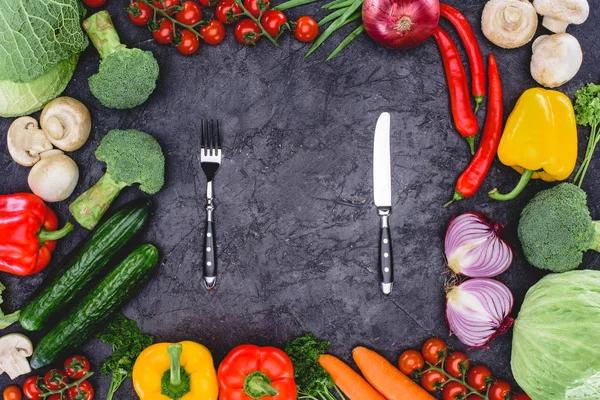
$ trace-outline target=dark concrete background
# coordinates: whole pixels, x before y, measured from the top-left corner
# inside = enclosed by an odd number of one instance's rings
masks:
[[[74,78],[64,94],[79,98],[89,107],[94,120],[91,138],[84,148],[71,155],[80,166],[81,178],[75,194],[67,201],[52,205],[63,221],[69,219],[68,203],[100,178],[103,166],[92,155],[103,135],[110,129],[136,128],[153,134],[163,146],[167,160],[166,186],[155,198],[156,212],[142,240],[154,242],[162,251],[162,264],[150,283],[123,310],[159,341],[195,340],[211,348],[217,364],[233,346],[244,343],[281,346],[285,340],[309,331],[332,342],[332,352],[350,362],[350,351],[358,343],[376,349],[395,362],[401,350],[419,347],[430,336],[446,337],[458,350],[466,348],[449,335],[445,319],[443,235],[450,217],[469,210],[484,212],[506,225],[508,239],[517,253],[513,266],[499,278],[515,292],[515,317],[527,289],[543,275],[523,260],[515,233],[520,210],[529,198],[550,184],[532,181],[517,201],[495,204],[485,193],[494,186],[509,191],[517,182],[519,174],[495,161],[479,194],[446,210],[441,206],[451,197],[455,180],[470,160],[466,145],[453,126],[449,111],[448,92],[439,52],[432,38],[410,52],[382,49],[363,34],[332,62],[323,61],[343,37],[338,33],[308,59],[302,58],[308,47],[287,36],[276,49],[264,39],[256,48],[244,48],[234,40],[231,26],[225,42],[217,47],[205,46],[193,57],[180,56],[173,47],[155,44],[147,30],[130,25],[123,9],[127,2],[110,0],[108,7],[125,44],[153,51],[162,69],[158,88],[146,104],[128,112],[105,109],[90,94],[86,79],[98,70],[97,52],[91,47],[83,53]],[[380,294],[377,273],[378,220],[372,199],[372,144],[375,121],[382,110],[392,113],[393,189],[394,211],[391,218],[394,242],[396,285],[391,298]],[[217,177],[215,191],[219,199],[216,217],[220,267],[218,290],[208,293],[201,284],[201,264],[204,223],[204,178],[198,159],[200,118],[220,119],[224,141],[224,161]],[[523,91],[536,85],[529,73],[531,44],[515,50],[497,49],[482,36],[479,23],[484,1],[448,1],[463,11],[476,29],[484,55],[495,52],[503,80],[506,117]],[[600,72],[599,27],[600,8],[593,5],[589,22],[568,28],[581,42],[585,62],[577,77],[559,89],[570,96],[585,83],[598,80]],[[68,239],[62,240],[47,271],[24,279],[0,273],[0,279],[6,286],[4,311],[18,309],[47,275],[88,233],[79,227]],[[490,349],[468,352],[477,363],[486,363],[497,376],[510,380],[510,332],[492,342]],[[27,169],[10,160],[4,139],[0,143],[0,193],[27,191]],[[600,216],[600,189],[597,159],[588,173],[584,189],[588,191],[591,213]],[[109,351],[108,347],[92,339],[82,350],[93,362],[95,370]],[[326,15],[316,4],[288,12],[290,17]],[[116,205],[143,195],[137,188],[125,188]],[[93,377],[99,398],[105,398],[108,377]],[[116,397],[127,400],[136,398],[129,379]],[[596,255],[587,254],[583,266],[598,269]],[[580,155],[587,144],[588,129],[580,129]],[[0,118],[0,132],[6,132],[11,120]],[[0,379],[1,389],[10,382],[5,374]],[[482,127],[486,104],[478,114]]]

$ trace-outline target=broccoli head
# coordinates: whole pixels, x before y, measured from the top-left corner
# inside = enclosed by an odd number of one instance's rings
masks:
[[[600,235],[600,224],[592,220],[587,206],[586,193],[576,186],[569,183],[563,183],[552,188],[538,193],[525,207],[522,212],[518,228],[518,236],[527,260],[537,268],[549,270],[556,272],[563,272],[577,268],[582,262],[583,253],[588,250],[599,250],[598,239]]]
[[[105,135],[95,154],[98,159],[105,162],[107,166],[105,175],[94,185],[75,200],[70,207],[71,212],[78,223],[88,229],[93,229],[122,189],[135,184],[139,184],[142,191],[151,194],[157,193],[163,187],[165,162],[161,148],[157,141],[149,134],[134,129],[130,130],[112,130]]]
[[[159,76],[159,66],[152,53],[135,48],[130,50],[122,44],[107,11],[102,11],[89,17],[83,24],[84,28],[90,37],[92,42],[99,52],[101,59],[99,72],[89,78],[89,85],[92,93],[105,107],[120,109],[128,109],[138,106],[145,102],[155,89],[156,81]]]

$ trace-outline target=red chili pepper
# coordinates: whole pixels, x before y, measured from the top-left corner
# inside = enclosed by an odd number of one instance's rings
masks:
[[[59,239],[67,235],[73,228],[73,224],[67,223],[61,230],[57,230],[58,222],[56,215],[39,197],[28,193],[19,193],[8,195],[0,195],[0,247],[0,271],[6,272],[21,276],[25,276],[37,273],[46,267],[50,261],[52,252],[56,244],[55,240]]]
[[[472,108],[471,103],[465,70],[457,48],[448,34],[439,26],[434,29],[433,35],[440,49],[446,73],[451,102],[453,117],[457,131],[467,140],[472,154],[474,154],[474,137],[477,133],[478,129],[478,123]]]
[[[250,400],[254,399],[269,400],[296,400],[297,395],[292,362],[284,352],[274,347],[260,347],[252,345],[242,345],[233,349],[221,363],[218,370],[218,378],[220,389],[219,400]]]
[[[444,3],[440,3],[441,11],[441,15],[449,21],[456,29],[462,41],[469,59],[471,71],[472,85],[472,94],[476,103],[475,113],[477,111],[485,95],[485,68],[482,53],[477,39],[469,22],[461,12],[454,8]]]
[[[473,196],[481,185],[487,174],[494,158],[497,152],[502,133],[503,115],[503,102],[502,87],[497,64],[494,55],[490,54],[488,58],[488,71],[489,91],[487,112],[483,135],[478,149],[470,164],[458,179],[455,188],[453,199],[444,206],[449,206],[452,202],[457,201]]]

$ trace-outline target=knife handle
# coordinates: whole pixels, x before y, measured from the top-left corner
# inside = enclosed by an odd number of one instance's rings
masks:
[[[392,292],[394,278],[393,275],[393,259],[392,250],[391,233],[388,221],[389,221],[390,210],[381,210],[380,208],[379,213],[381,221],[379,253],[380,275],[381,288],[384,294],[388,295]]]

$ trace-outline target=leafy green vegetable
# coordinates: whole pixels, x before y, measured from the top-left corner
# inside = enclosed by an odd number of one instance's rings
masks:
[[[576,93],[575,112],[578,125],[591,126],[591,132],[589,138],[585,156],[575,176],[574,181],[580,188],[592,158],[594,151],[600,140],[600,132],[599,128],[600,122],[600,86],[590,82],[589,84],[580,89]]]
[[[96,337],[113,347],[113,354],[102,363],[101,368],[101,373],[107,375],[112,374],[112,378],[106,400],[111,400],[114,394],[126,378],[131,376],[134,364],[140,353],[146,348],[153,344],[154,340],[153,336],[141,333],[136,322],[128,318],[121,314],[117,314],[113,321],[100,333]]]
[[[329,400],[337,399],[329,391],[334,390],[343,400],[345,398],[337,387],[333,382],[329,374],[319,365],[318,360],[319,356],[326,353],[330,346],[330,342],[317,339],[311,332],[304,335],[290,340],[285,343],[284,350],[291,359],[293,364],[299,399],[307,399],[316,400],[318,399]]]
[[[511,366],[516,381],[533,400],[588,400],[600,398],[600,307],[600,271],[585,270],[548,275],[542,279],[528,291],[514,327]]]
[[[0,308],[0,330],[5,328],[11,325],[17,321],[19,317],[20,311],[13,312],[12,314],[6,315],[4,313]],[[0,304],[4,303],[3,302],[2,295],[1,297],[2,292],[6,289],[4,285],[0,282]]]
[[[555,272],[563,272],[577,268],[582,262],[583,253],[588,250],[600,251],[600,223],[592,221],[587,205],[585,192],[574,185],[569,183],[562,183],[552,188],[538,193],[525,207],[522,212],[518,228],[518,236],[521,242],[524,254],[529,262],[537,268],[546,269]]]
[[[78,61],[79,55],[76,54],[62,61],[43,75],[30,82],[23,83],[19,83],[6,80],[0,82],[0,117],[15,117],[30,114],[41,109],[51,100],[59,96],[64,90],[71,79]]]
[[[0,0],[0,81],[29,82],[47,73],[62,61],[82,52],[88,46],[88,40],[81,28],[81,21],[85,12],[80,0],[30,0],[26,1]]]

